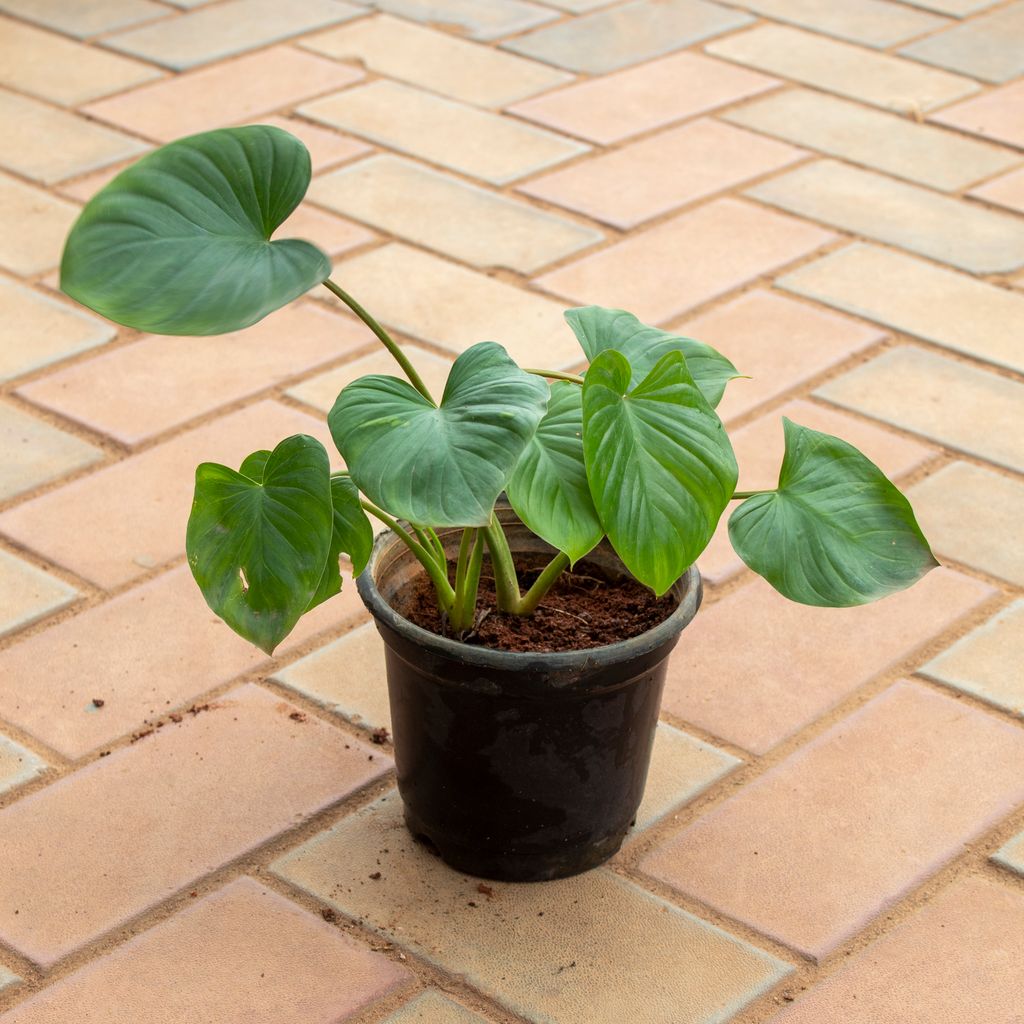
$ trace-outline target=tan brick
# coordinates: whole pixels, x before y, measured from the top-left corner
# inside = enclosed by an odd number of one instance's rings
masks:
[[[72,603],[79,595],[73,587],[0,549],[0,636],[28,625]]]
[[[884,334],[879,330],[833,314],[805,303],[797,303],[771,292],[756,290],[675,326],[674,330],[712,345],[733,361],[740,373],[751,377],[730,382],[718,409],[719,417],[728,422],[814,378],[836,364],[882,340]]]
[[[699,795],[741,763],[736,757],[662,722],[658,724],[643,799],[636,818],[634,834],[641,832],[687,802]]]
[[[107,589],[118,586],[183,553],[185,529],[193,494],[195,465],[203,461],[217,461],[236,467],[247,454],[261,448],[271,448],[291,434],[308,433],[318,437],[334,453],[325,423],[274,402],[264,401],[233,413],[22,504],[0,516],[0,531]]]
[[[1019,479],[961,462],[954,462],[910,489],[908,495],[916,511],[921,526],[937,554],[944,555],[1008,581],[1024,586],[1024,548],[1019,544],[1020,528],[1020,510],[1024,501],[1024,486]]]
[[[152,0],[90,0],[86,5],[77,0],[0,0],[0,9],[20,17],[74,36],[86,37],[168,15],[168,9]]]
[[[336,368],[306,379],[288,389],[287,394],[324,413],[329,413],[342,389],[348,384],[364,375],[379,374],[403,377],[402,371],[389,353],[379,347],[364,356],[347,362]],[[403,343],[402,348],[431,392],[437,396],[442,396],[451,366],[451,360],[443,358],[415,344]]]
[[[7,18],[0,18],[0,84],[68,106],[76,105],[160,77],[160,72],[150,66],[71,41]]]
[[[391,731],[391,722],[383,644],[375,625],[368,621],[336,640],[276,672],[272,678],[290,689],[307,697],[356,724],[371,729],[383,727]]]
[[[750,188],[747,195],[800,216],[822,221],[846,231],[866,236],[975,273],[1009,272],[1024,265],[1024,234],[1017,219],[1012,216],[832,160],[820,160]]]
[[[5,226],[0,238],[0,266],[25,276],[41,273],[54,267],[59,263],[65,237],[78,214],[78,207],[21,182],[14,178],[0,173],[0,220]]]
[[[8,404],[0,404],[0,442],[4,455],[0,468],[0,500],[7,499],[98,461],[103,457],[101,451],[83,440],[58,429]]]
[[[640,870],[816,959],[822,958],[915,888],[1024,799],[1024,732],[983,713],[913,683],[899,683],[812,741],[641,861]]]
[[[37,777],[47,768],[46,762],[30,751],[8,739],[0,734],[0,795]],[[10,976],[0,966],[0,992],[10,981]]]
[[[603,240],[599,231],[415,163],[390,155],[380,155],[325,175],[313,182],[309,195],[312,200],[398,236],[480,267],[497,266],[529,273]]]
[[[911,0],[913,6],[960,18],[970,15],[994,5],[999,0]]]
[[[1019,170],[993,180],[972,190],[969,194],[977,198],[1009,208],[1020,213],[1024,213],[1024,170]]]
[[[519,191],[573,210],[621,229],[629,229],[643,222],[701,198],[727,190],[740,183],[787,166],[808,155],[803,151],[706,118],[647,137],[618,149],[534,179],[521,186]],[[699,160],[692,159],[695,152],[701,155]]]
[[[274,234],[276,238],[300,238],[310,241],[331,256],[338,256],[377,240],[378,236],[360,225],[308,204],[301,204],[289,217]]]
[[[956,128],[1019,147],[1024,147],[1024,120],[1020,115],[1021,105],[1024,100],[1024,81],[1019,81],[989,91],[977,98],[948,107],[931,116],[931,120]]]
[[[274,0],[229,0],[222,3],[109,36],[104,40],[105,45],[178,71],[241,53],[301,34],[310,30],[350,19],[363,13],[362,9],[339,0],[291,0],[286,9]]]
[[[131,445],[209,411],[278,384],[309,369],[376,343],[368,331],[349,317],[335,316],[318,304],[304,303],[279,310],[252,327],[232,334],[202,337],[148,336],[22,386],[18,393],[27,399]]]
[[[186,565],[167,573],[0,651],[0,665],[7,681],[0,695],[0,713],[67,757],[78,758],[128,733],[141,731],[175,709],[183,710],[203,693],[247,671],[267,665],[267,656],[229,630],[208,608]],[[346,581],[342,593],[307,615],[278,651],[285,655],[321,631],[353,621],[364,611],[353,583]],[[94,697],[105,701],[101,709],[93,706]]]
[[[0,866],[0,904],[5,908],[0,928],[3,939],[36,963],[47,965],[114,928],[375,779],[388,769],[390,761],[380,752],[311,717],[292,721],[294,706],[252,684],[227,693],[210,707],[93,763],[0,811],[6,854]],[[112,871],[111,851],[117,849],[117,869]]]
[[[346,136],[335,130],[318,126],[302,119],[293,117],[274,116],[260,119],[260,123],[278,126],[299,138],[310,152],[314,175],[340,163],[359,157],[371,152],[371,147],[362,141]]]
[[[815,394],[829,401],[1011,469],[1024,471],[1024,385],[928,351],[905,346],[884,352],[878,358],[824,384]]]
[[[899,1021],[913,1024],[962,1019],[965,1013],[987,1024],[1014,1024],[1020,1010],[1018,966],[1024,956],[1024,900],[1019,892],[986,878],[964,878],[842,966],[786,1010],[770,1019],[770,1024],[819,1024],[824,1021],[841,1021],[845,1024],[877,1024],[882,1021]]]
[[[262,114],[289,106],[311,96],[357,82],[364,77],[361,71],[288,47],[277,47],[188,74],[167,79],[88,106],[86,113],[154,140],[168,142],[183,136],[223,126],[252,121]],[[217,96],[217,103],[208,102],[211,96]]]
[[[793,401],[757,419],[730,435],[740,469],[739,490],[770,489],[776,487],[784,451],[782,416],[787,417],[800,424],[847,440],[874,461],[893,480],[911,472],[936,455],[935,449],[820,405],[804,401]],[[728,536],[726,514],[709,545],[697,560],[705,582],[719,585],[742,570],[745,565],[734,551]]]
[[[437,345],[456,354],[482,340],[494,340],[505,346],[513,358],[523,365],[559,369],[582,362],[582,352],[562,316],[561,304],[397,243],[346,260],[338,267],[337,276],[354,295],[381,320],[409,336]]]
[[[88,349],[104,344],[115,336],[115,330],[106,323],[64,302],[59,302],[31,289],[0,279],[0,379],[9,379]]]
[[[729,198],[712,201],[629,237],[593,255],[584,257],[537,279],[539,286],[582,304],[596,304],[627,309],[646,322],[660,324],[700,304],[725,293],[833,241],[836,236],[812,225]],[[685,253],[700,253],[700,259],[680,259]]]
[[[887,109],[909,112],[932,109],[977,92],[981,87],[970,79],[886,54],[871,52],[849,44],[787,27],[767,24],[707,45],[707,52],[762,71]]]
[[[357,60],[372,71],[475,105],[489,107],[501,106],[572,81],[572,75],[520,57],[458,38],[449,33],[417,25],[386,15],[379,15],[303,39],[301,46],[340,60]]]
[[[527,0],[371,0],[373,6],[402,18],[439,26],[458,34],[481,40],[488,40],[518,32],[558,17],[554,11]]]
[[[489,1020],[461,1006],[437,990],[432,989],[423,993],[383,1020],[382,1024],[490,1024]]]
[[[885,49],[917,36],[940,29],[949,24],[945,19],[883,0],[845,0],[841,5],[828,0],[738,0],[738,5],[762,16],[779,21],[786,22],[863,45]]]
[[[645,1024],[676,1024],[681,1005],[693,1024],[710,1024],[730,1015],[769,987],[787,971],[786,965],[663,901],[606,869],[543,885],[490,884],[494,896],[489,899],[477,890],[478,880],[453,872],[411,840],[402,823],[400,801],[393,793],[353,815],[276,862],[272,870],[444,970],[452,971],[511,1011],[536,1024],[556,1020],[561,1024],[609,1024],[641,1018]],[[379,881],[367,878],[379,871]]]
[[[667,125],[764,92],[779,85],[777,80],[692,52],[669,55],[642,65],[578,83],[517,104],[509,108],[510,112],[553,128],[604,145]]]
[[[564,161],[588,150],[585,145],[499,115],[447,99],[401,84],[384,79],[301,105],[299,114],[366,138],[374,142],[498,185]]]
[[[731,123],[748,127],[825,153],[942,190],[954,191],[1020,163],[1021,154],[897,116],[810,90],[792,89],[724,113],[724,118]]]
[[[232,882],[28,1000],[0,1018],[3,1024],[42,1024],[60,1019],[143,1021],[161,1024],[182,1020],[215,1021],[219,1024],[248,1024],[255,1019],[273,1020],[282,1024],[335,1024],[410,981],[411,973],[247,877]],[[184,972],[172,968],[178,964],[189,965]]]
[[[935,569],[912,588],[878,602],[849,609],[816,608],[789,602],[758,578],[702,610],[671,657],[662,707],[670,713],[758,755],[766,752],[824,714],[870,680],[905,659],[995,594],[988,585],[946,569]]]
[[[1024,718],[1024,681],[1018,667],[1024,663],[1024,601],[1018,600],[986,623],[958,641],[919,670],[921,674],[968,693]]]
[[[1024,329],[1024,296],[910,256],[858,242],[793,271],[776,282],[778,286],[936,344],[1015,370],[1024,370],[1024,360],[1018,343]]]

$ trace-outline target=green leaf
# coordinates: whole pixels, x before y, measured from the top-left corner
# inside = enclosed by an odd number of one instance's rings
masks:
[[[366,376],[344,388],[328,417],[332,435],[358,488],[374,503],[392,515],[416,524],[435,526],[481,526],[489,524],[492,508],[545,412],[549,391],[544,380],[521,370],[497,343],[486,342],[473,345],[454,362],[440,407],[435,407],[406,382],[390,376]]]
[[[729,521],[730,540],[744,562],[787,598],[808,605],[838,607],[860,605],[909,587],[937,564],[908,501],[875,464],[846,441],[801,426],[784,417],[785,451],[777,491],[754,495],[734,510]]]
[[[209,131],[163,146],[122,172],[88,203],[67,238],[61,268],[61,288],[72,298],[118,323],[144,331],[173,335],[209,335],[239,330],[253,324],[325,279],[330,274],[330,260],[314,245],[297,239],[269,240],[303,197],[310,181],[310,157],[304,145],[287,131],[265,125]]]
[[[665,354],[642,381],[630,390],[631,369],[625,355],[607,349],[593,360],[583,387],[583,439],[585,459],[593,499],[612,546],[635,577],[661,595],[691,565],[710,540],[721,515],[735,489],[738,468],[723,425],[694,382],[683,355],[677,351]]]
[[[297,435],[282,441],[266,460],[261,483],[219,464],[205,463],[197,467],[195,495],[186,535],[186,549],[191,570],[209,606],[234,630],[269,654],[292,629],[315,595],[331,550],[333,515],[328,457],[324,447],[311,436]]]
[[[311,609],[341,591],[342,583],[339,559],[342,554],[347,554],[352,560],[354,576],[358,576],[367,565],[373,546],[373,530],[369,520],[360,503],[359,492],[350,477],[335,477],[330,481],[333,510],[333,531],[329,555],[319,585],[307,609]]]
[[[595,306],[568,309],[564,315],[592,363],[603,350],[616,350],[626,357],[632,369],[632,380],[638,382],[646,378],[658,361],[668,352],[677,351],[684,355],[691,376],[711,406],[716,407],[722,398],[727,382],[740,376],[732,363],[709,345],[643,324],[632,314],[626,311]]]
[[[267,450],[258,450],[245,458],[239,468],[241,475],[245,476],[258,483],[262,483],[266,464],[273,452]]]
[[[521,456],[507,486],[508,498],[513,508],[530,530],[547,542],[567,554],[573,564],[600,543],[605,533],[590,493],[584,459],[583,440],[582,388],[575,384],[557,381],[550,385],[550,398],[547,411],[536,432]]]

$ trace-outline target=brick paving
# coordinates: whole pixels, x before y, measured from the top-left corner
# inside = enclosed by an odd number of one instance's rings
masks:
[[[320,0],[0,0],[0,625],[0,1024],[251,1022],[425,1024],[1012,1024],[1019,1019],[1024,929],[1024,552],[1019,531],[1024,494],[1024,12],[1022,0]],[[523,362],[572,369],[581,355],[560,314],[572,302],[618,305],[721,347],[752,380],[734,381],[720,411],[734,433],[744,487],[770,486],[781,448],[780,414],[853,440],[906,487],[945,566],[908,593],[853,612],[789,606],[746,570],[720,534],[702,559],[706,604],[673,657],[645,802],[635,832],[609,866],[563,883],[480,887],[416,848],[402,828],[388,749],[369,734],[389,724],[381,644],[352,587],[312,615],[272,660],[241,642],[207,610],[184,565],[184,524],[196,462],[237,458],[298,429],[327,439],[326,410],[354,375],[390,369],[371,335],[324,291],[233,337],[168,339],[115,328],[66,300],[55,285],[62,240],[80,205],[131,159],[178,135],[250,120],[276,124],[302,137],[314,157],[310,201],[283,230],[314,239],[335,259],[337,278],[405,339],[431,382],[472,342],[494,337]]]

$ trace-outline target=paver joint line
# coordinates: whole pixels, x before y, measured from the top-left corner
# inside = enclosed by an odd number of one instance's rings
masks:
[[[0,874],[0,1024],[273,1020],[277,1024],[497,1024],[877,1024],[1018,1023],[1024,936],[1024,548],[1019,539],[1024,476],[1024,0],[89,0],[0,0]],[[727,352],[747,378],[732,382],[717,412],[732,428],[742,490],[773,487],[782,447],[781,417],[851,440],[907,492],[943,567],[913,590],[846,614],[782,603],[735,555],[723,524],[700,560],[707,605],[672,656],[637,830],[610,867],[543,886],[485,885],[446,869],[406,834],[393,781],[384,648],[352,585],[322,605],[272,663],[230,634],[201,600],[183,558],[194,464],[239,459],[273,438],[302,432],[330,441],[325,419],[341,389],[362,373],[394,373],[371,333],[317,292],[247,330],[223,337],[164,337],[119,329],[59,293],[61,245],[84,202],[156,144],[243,122],[272,124],[299,135],[312,154],[310,199],[279,231],[316,242],[336,264],[336,278],[401,336],[432,393],[440,393],[454,358],[493,337],[522,364],[582,373],[581,351],[561,319],[566,304],[615,305]]]

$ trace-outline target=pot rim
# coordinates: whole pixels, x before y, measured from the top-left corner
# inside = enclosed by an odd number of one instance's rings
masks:
[[[510,651],[472,645],[441,636],[414,624],[395,611],[382,596],[376,584],[374,573],[381,556],[395,545],[405,545],[392,531],[384,530],[376,537],[370,558],[364,570],[356,579],[358,593],[374,618],[411,642],[435,653],[486,669],[526,669],[540,661],[550,670],[571,670],[584,667],[598,660],[606,667],[633,659],[654,651],[674,639],[694,617],[701,603],[703,591],[701,577],[696,565],[691,565],[670,589],[678,598],[677,607],[664,621],[637,636],[611,644],[570,651],[548,652],[530,652]]]

